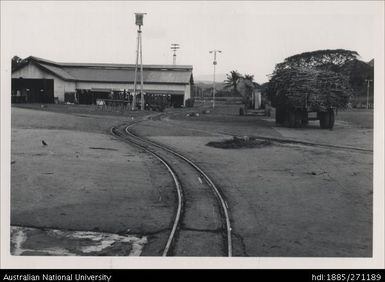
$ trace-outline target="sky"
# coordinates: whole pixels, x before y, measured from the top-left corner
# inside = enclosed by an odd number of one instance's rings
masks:
[[[213,55],[208,52],[214,48],[223,51],[218,55],[217,76],[219,81],[232,70],[236,70],[242,74],[252,74],[257,82],[262,83],[268,81],[267,75],[272,73],[276,64],[282,62],[286,57],[303,52],[324,49],[335,49],[340,48],[358,51],[363,61],[368,61],[374,58],[376,37],[374,18],[383,7],[383,2],[353,1],[329,2],[301,1],[297,2],[261,1],[172,1],[168,2],[84,1],[34,2],[30,1],[2,2],[2,32],[6,37],[10,58],[14,55],[24,58],[31,55],[61,62],[124,63],[135,63],[136,39],[135,12],[147,13],[144,18],[143,35],[143,64],[172,64],[171,43],[179,43],[181,47],[177,54],[177,64],[193,65],[194,78],[209,80],[213,72]]]

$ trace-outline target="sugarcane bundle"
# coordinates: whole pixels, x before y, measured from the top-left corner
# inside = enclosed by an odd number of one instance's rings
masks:
[[[299,108],[310,108],[317,111],[323,111],[331,107],[338,108],[345,108],[347,105],[352,92],[349,83],[348,78],[336,72],[311,68],[289,68],[285,69],[281,69],[275,72],[269,82],[269,90],[273,106],[279,106]]]

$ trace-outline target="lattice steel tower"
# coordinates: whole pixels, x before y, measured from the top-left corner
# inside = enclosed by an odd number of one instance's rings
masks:
[[[136,106],[136,102],[137,80],[138,80],[137,76],[139,64],[139,56],[140,58],[140,81],[141,85],[140,86],[141,106],[141,110],[144,110],[144,103],[143,82],[143,73],[142,52],[142,34],[141,27],[143,24],[143,18],[146,13],[135,13],[136,22],[135,22],[138,27],[137,35],[137,39],[136,60],[135,70],[134,85],[134,90],[132,104],[132,110],[135,110]]]

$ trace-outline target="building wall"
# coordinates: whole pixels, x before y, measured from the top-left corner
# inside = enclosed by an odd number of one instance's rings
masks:
[[[261,102],[262,102],[261,98],[261,94],[260,90],[256,90],[258,89],[254,90],[253,95],[254,109],[259,109],[261,106]]]
[[[125,90],[133,89],[133,83],[119,83],[97,82],[71,82],[65,81],[39,68],[33,64],[30,64],[16,71],[12,74],[12,78],[20,78],[49,79],[54,79],[54,96],[62,102],[64,101],[64,92],[74,92],[78,89],[85,89],[100,88],[107,89],[120,90],[127,89]],[[152,90],[163,91],[167,92],[168,90],[179,91],[184,92],[184,101],[191,97],[191,88],[190,84],[144,84],[144,91],[148,91]],[[140,89],[140,83],[136,86]]]
[[[75,82],[68,82],[61,79],[56,76],[52,75],[49,73],[42,70],[33,64],[30,64],[12,73],[12,78],[19,78],[42,79],[54,79],[54,97],[59,99],[59,101],[64,101],[64,92],[75,92]]]
[[[134,86],[133,83],[115,83],[93,82],[77,82],[76,84],[76,88],[79,89],[104,88],[102,89],[124,90],[122,89],[131,90],[135,87]],[[185,85],[165,84],[144,84],[144,91],[148,91],[153,90],[163,91],[167,92],[167,90],[181,91],[185,92],[187,90],[186,89]],[[140,89],[140,82],[137,86],[137,89]]]
[[[186,100],[191,98],[191,85],[189,84],[185,86],[185,90],[184,101],[184,106],[186,101]]]

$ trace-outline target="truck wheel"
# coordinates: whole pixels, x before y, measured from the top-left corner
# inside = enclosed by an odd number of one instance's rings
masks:
[[[300,111],[295,111],[295,125],[294,127],[298,128],[302,127],[302,112]]]
[[[292,128],[296,127],[296,113],[294,111],[290,110],[288,113],[288,119],[289,127]]]
[[[328,129],[329,127],[330,121],[330,117],[329,112],[320,112],[319,115],[320,125],[321,129]]]
[[[276,109],[275,116],[275,120],[276,124],[283,124],[284,120],[284,113],[282,109],[278,107]]]
[[[308,125],[309,121],[308,116],[308,112],[304,111],[303,113],[302,111],[302,125],[306,125],[304,126]]]
[[[279,108],[277,106],[275,113],[275,120],[276,124],[280,124],[281,122],[281,112]]]

